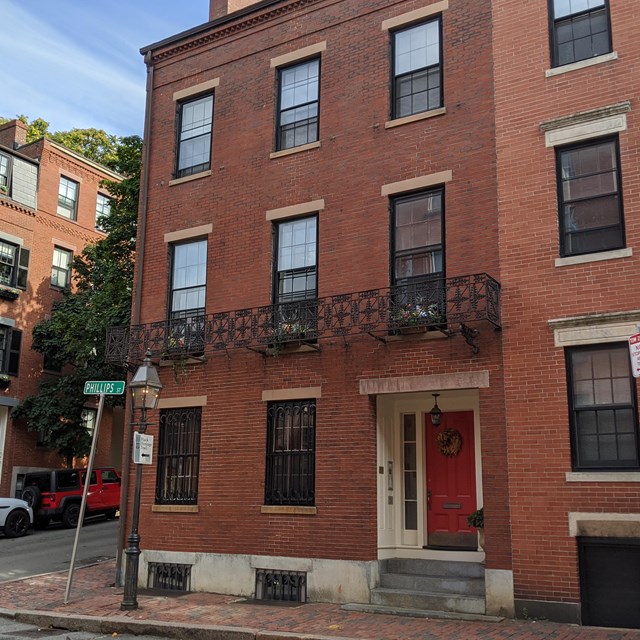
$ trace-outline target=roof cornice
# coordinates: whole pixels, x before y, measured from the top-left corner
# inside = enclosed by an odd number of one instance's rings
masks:
[[[246,30],[309,5],[315,4],[323,0],[264,0],[250,6],[218,19],[199,26],[143,48],[139,51],[143,54],[151,51],[151,64],[215,41]],[[153,51],[163,50],[154,55]]]

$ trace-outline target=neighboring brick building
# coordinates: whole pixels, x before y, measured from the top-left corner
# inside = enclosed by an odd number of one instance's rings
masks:
[[[640,627],[640,439],[638,433],[637,386],[630,373],[627,340],[640,324],[640,307],[633,292],[640,276],[640,202],[638,154],[640,131],[636,102],[640,86],[640,50],[635,33],[640,17],[640,6],[633,0],[560,1],[523,3],[493,0],[493,24],[495,73],[504,367],[516,612],[594,624]]]
[[[88,244],[104,236],[96,228],[96,212],[99,205],[108,203],[107,192],[99,185],[103,179],[120,179],[117,174],[45,138],[26,145],[26,126],[19,120],[0,125],[0,372],[8,381],[0,380],[0,494],[7,496],[20,494],[21,475],[30,470],[61,466],[63,462],[58,454],[38,445],[37,433],[14,423],[10,415],[11,409],[27,396],[37,393],[39,381],[43,375],[61,375],[44,367],[43,355],[31,350],[32,328],[45,318],[65,287],[70,285],[70,260]],[[112,411],[107,411],[103,420],[96,459],[102,464],[121,467],[122,411],[117,412],[112,433]],[[96,407],[87,396],[87,418],[90,422]]]
[[[614,534],[629,563],[638,563],[639,496],[635,391],[621,350],[614,352],[616,385],[626,384],[623,474],[607,466],[584,477],[584,466],[572,465],[563,338],[576,341],[574,328],[594,322],[565,318],[604,313],[619,342],[632,323],[632,298],[603,277],[636,264],[631,250],[634,177],[624,170],[631,157],[630,75],[637,70],[637,46],[622,35],[635,8],[626,0],[611,23],[619,61],[601,37],[600,6],[550,24],[565,43],[566,20],[578,31],[586,19],[593,33],[589,63],[567,59],[582,56],[581,42],[569,53],[559,46],[559,67],[547,73],[548,6],[544,3],[398,0],[271,0],[228,4],[211,0],[211,22],[144,49],[150,73],[146,175],[138,245],[141,249],[132,332],[113,331],[109,357],[138,361],[149,348],[158,364],[164,386],[154,427],[156,465],[144,468],[141,516],[144,575],[153,584],[171,573],[174,586],[269,598],[285,585],[302,599],[511,615],[517,612],[580,621],[580,612],[602,608],[580,583],[587,567],[603,576],[595,560],[578,567],[578,543]],[[605,138],[599,157],[622,159],[626,225],[611,221],[605,244],[563,226],[563,253],[559,253],[554,154],[544,135],[570,146],[577,138],[553,137],[572,128]],[[486,538],[481,547],[465,517],[482,505],[487,513]],[[575,374],[594,351],[567,351]],[[559,163],[575,162],[572,147],[561,146]],[[630,579],[624,587],[637,599],[640,588]],[[604,79],[589,89],[589,73]],[[603,622],[590,612],[584,622]]]

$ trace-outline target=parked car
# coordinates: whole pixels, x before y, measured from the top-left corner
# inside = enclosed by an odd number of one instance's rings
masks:
[[[35,528],[46,528],[51,521],[61,521],[65,527],[72,528],[77,525],[80,512],[82,495],[87,473],[85,469],[57,469],[25,473],[21,498],[33,509]],[[92,471],[87,499],[85,515],[103,514],[109,519],[115,518],[120,506],[120,486],[121,480],[119,472],[113,468],[99,468]]]
[[[33,525],[34,521],[34,516],[33,511],[29,505],[24,500],[12,498],[0,498],[0,530],[3,531],[6,538],[11,538],[20,537],[26,535]]]

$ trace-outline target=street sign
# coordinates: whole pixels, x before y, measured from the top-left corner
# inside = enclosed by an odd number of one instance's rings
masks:
[[[135,431],[134,435],[133,458],[133,462],[137,464],[152,464],[153,436],[139,433]]]
[[[632,372],[633,376],[637,378],[640,377],[640,333],[632,335],[629,339],[629,348],[631,360]]]
[[[125,381],[86,381],[84,388],[84,395],[121,395],[124,393],[125,385]]]

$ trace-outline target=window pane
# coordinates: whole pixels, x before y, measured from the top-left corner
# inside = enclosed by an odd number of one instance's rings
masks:
[[[399,75],[439,63],[440,50],[439,39],[439,20],[423,24],[395,33],[395,75]]]

